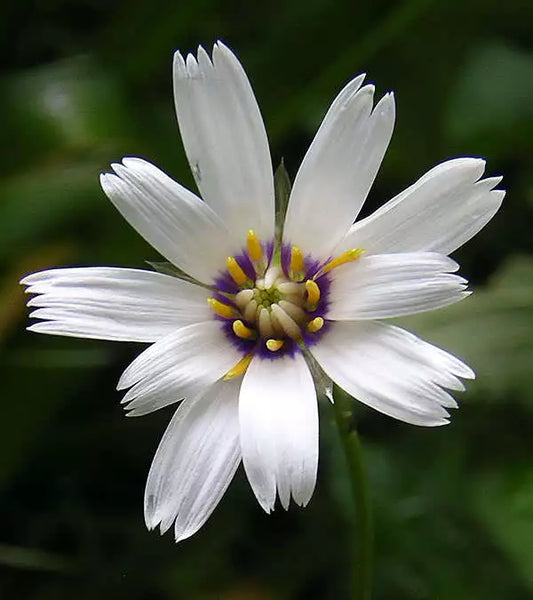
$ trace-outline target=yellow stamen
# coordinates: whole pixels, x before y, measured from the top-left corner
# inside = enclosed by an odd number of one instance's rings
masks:
[[[235,320],[232,325],[232,329],[236,336],[242,339],[249,339],[255,336],[256,332],[252,329],[248,327],[244,324],[242,320]]]
[[[237,363],[224,375],[223,380],[229,380],[242,375],[245,373],[251,361],[253,354],[249,353]]]
[[[357,260],[365,252],[361,247],[356,249],[349,249],[330,261],[321,269],[321,274],[326,273],[335,268],[343,264]]]
[[[262,259],[263,255],[262,248],[259,239],[253,230],[250,229],[247,234],[247,243],[248,255],[252,261],[258,261]]]
[[[275,352],[281,349],[284,344],[284,340],[269,338],[266,342],[266,346],[270,351]]]
[[[318,285],[315,281],[311,280],[307,280],[305,283],[305,287],[307,294],[306,308],[309,310],[314,310],[318,304],[320,297],[320,289]]]
[[[235,312],[233,308],[225,304],[214,298],[208,298],[207,301],[212,310],[218,315],[224,318],[228,319],[233,317]]]
[[[292,279],[298,281],[303,279],[304,273],[304,258],[303,254],[301,250],[298,246],[292,246],[291,250],[291,254],[289,270],[289,274]]]
[[[324,325],[324,319],[321,317],[316,317],[316,318],[310,321],[307,325],[307,331],[310,333],[314,333],[320,330]]]
[[[248,277],[234,257],[227,257],[227,268],[230,275],[236,284],[240,286],[246,283],[248,279]]]

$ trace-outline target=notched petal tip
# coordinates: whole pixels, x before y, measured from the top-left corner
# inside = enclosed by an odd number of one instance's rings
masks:
[[[123,166],[122,162],[114,162],[110,164],[111,169],[116,173],[118,168],[119,170],[124,167]],[[113,175],[113,173],[108,173],[111,175]]]
[[[197,532],[195,531],[187,531],[185,532],[175,532],[174,540],[176,544],[177,543],[184,541],[189,538]]]
[[[365,72],[358,74],[348,81],[348,83],[342,88],[337,97],[338,97],[344,92],[352,88],[352,93],[354,93],[360,88],[366,77],[368,73]]]
[[[128,388],[132,386],[134,382],[131,380],[133,379],[130,375],[131,371],[129,371],[129,366],[122,374],[118,381],[116,385],[116,389],[117,391],[121,391]]]
[[[476,379],[476,375],[472,368],[469,367],[464,361],[459,358],[454,356],[453,358],[454,360],[453,371],[451,371],[454,375],[463,379],[473,380]]]
[[[440,260],[442,260],[443,266],[443,272],[450,273],[454,273],[459,270],[460,266],[455,260],[448,256],[438,253],[430,252],[430,254],[437,255]]]
[[[135,168],[141,168],[148,169],[154,166],[146,160],[140,157],[132,156],[126,156],[122,158],[122,165],[125,167],[130,169]]]
[[[27,329],[25,330],[36,333],[52,334],[54,333],[49,331],[45,328],[44,330],[42,326],[47,324],[49,322],[45,322],[41,321],[40,322],[34,323],[25,328]]]
[[[109,199],[112,199],[112,196],[116,195],[121,181],[120,177],[114,173],[102,173],[100,176],[100,184],[102,189]]]
[[[378,114],[382,117],[389,116],[393,118],[395,117],[396,110],[395,103],[395,98],[393,93],[389,92],[384,95],[375,106],[372,112],[377,115]]]
[[[301,508],[305,508],[309,503],[312,497],[314,489],[313,490],[310,495],[308,495],[301,497],[296,498],[298,497],[293,496],[293,500],[296,505]]]
[[[508,191],[504,190],[497,190],[493,189],[492,191],[491,189],[490,195],[491,199],[495,201],[497,203],[497,207],[499,208],[503,202],[504,199]]]
[[[459,157],[455,158],[449,159],[438,164],[425,174],[421,179],[430,178],[434,176],[439,175],[444,171],[455,171],[459,172],[464,171],[469,173],[468,178],[474,182],[480,179],[484,172],[485,171],[486,163],[485,159],[478,157]]]
[[[176,50],[173,57],[173,74],[174,78],[186,76],[186,64],[184,59],[180,51]]]
[[[237,64],[241,69],[242,66],[236,55],[233,52],[225,43],[220,40],[217,40],[213,47],[213,63],[217,68],[217,65],[221,59],[225,60],[230,63]]]
[[[157,528],[160,524],[162,520],[159,513],[156,496],[147,493],[147,490],[145,490],[144,503],[144,516],[145,524],[148,530],[151,531]]]
[[[132,418],[144,416],[148,413],[142,412],[137,411],[134,409],[128,412],[126,408],[124,415],[125,415],[125,417]]]
[[[372,99],[375,93],[375,85],[373,84],[367,84],[361,88],[351,97],[356,96],[361,99],[364,97]]]
[[[222,40],[218,39],[214,44],[213,46],[213,50],[218,49],[219,51],[228,52],[232,54],[234,53],[231,50]]]
[[[465,159],[468,165],[476,174],[476,180],[480,179],[484,172],[486,167],[486,160],[482,158],[476,157],[466,157]],[[462,159],[457,159],[460,160]]]
[[[204,46],[199,45],[197,51],[197,60],[200,71],[206,76],[213,68],[213,64],[210,57],[207,52],[203,47]]]
[[[34,276],[38,274],[36,273],[32,273],[30,274],[24,275],[19,281],[18,283],[23,286],[26,286],[25,293],[31,293],[30,291],[30,287],[34,281]]]
[[[189,53],[186,58],[186,77],[192,78],[199,77],[200,73],[198,63],[196,59],[192,53]]]
[[[500,184],[503,179],[503,176],[494,176],[492,177],[488,177],[482,180],[478,181],[475,185],[478,187],[482,186],[487,188],[489,190],[500,191],[504,190],[494,190],[495,187]]]
[[[260,506],[264,511],[267,515],[270,515],[273,511],[274,513],[274,505],[271,506],[263,501],[261,501],[258,499]]]
[[[476,373],[469,367],[465,364],[465,372],[460,376],[465,379],[475,380],[476,378]]]
[[[448,425],[450,424],[450,419],[440,419],[432,422],[428,422],[424,425],[427,427],[438,427]]]

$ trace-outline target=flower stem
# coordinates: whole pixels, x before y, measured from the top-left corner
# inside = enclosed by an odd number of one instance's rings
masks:
[[[347,465],[351,492],[353,498],[355,513],[353,524],[354,531],[352,537],[352,563],[353,591],[352,596],[353,600],[370,600],[372,584],[373,536],[369,488],[363,462],[359,437],[351,422],[351,411],[348,403],[353,401],[336,387],[334,393],[334,407],[335,417]]]

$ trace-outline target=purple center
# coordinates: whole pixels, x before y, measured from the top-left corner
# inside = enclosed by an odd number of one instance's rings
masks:
[[[212,298],[224,306],[222,311],[215,310],[215,318],[219,320],[226,335],[233,345],[245,356],[252,354],[271,360],[287,355],[292,356],[300,350],[299,345],[311,346],[316,343],[329,327],[326,317],[329,305],[331,277],[329,272],[321,273],[324,262],[317,261],[308,255],[303,257],[299,271],[294,273],[293,247],[284,244],[276,257],[273,252],[273,243],[263,245],[263,259],[254,261],[246,250],[233,257],[240,268],[240,273],[230,269],[220,273],[214,282],[215,291]]]

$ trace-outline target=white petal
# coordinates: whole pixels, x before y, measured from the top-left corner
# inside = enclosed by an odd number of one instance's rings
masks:
[[[462,385],[457,378],[474,378],[473,372],[458,359],[442,350],[423,341],[407,331],[381,322],[333,322],[317,344],[309,349],[328,376],[353,397],[373,408],[393,417],[412,424],[428,426],[447,424],[449,415],[443,407],[457,407],[455,400],[442,388],[461,389]]]
[[[145,518],[148,529],[153,529],[159,525],[163,534],[175,521],[175,537],[177,541],[188,538],[200,529],[218,504],[232,479],[240,461],[238,406],[238,382],[230,381],[216,384],[197,400],[182,404],[175,413],[160,443],[150,469],[145,492]]]
[[[184,397],[193,398],[219,379],[242,358],[242,354],[231,343],[217,321],[209,321],[185,327],[168,335],[151,346],[137,357],[124,372],[116,388],[123,389],[130,387],[122,402],[127,404],[128,416],[138,416],[143,415],[173,403]]]
[[[396,114],[393,94],[385,95],[372,111],[374,87],[369,84],[359,90],[363,77],[358,77],[347,85],[331,106],[306,155],[296,177],[290,199],[284,230],[284,242],[301,246],[305,253],[312,253],[315,258],[327,258],[335,246],[352,225],[363,204],[376,175],[390,140]]]
[[[29,326],[32,331],[58,335],[122,341],[153,342],[184,326],[211,318],[207,301],[208,291],[202,288],[170,276],[148,271],[121,268],[101,267],[50,269],[32,274],[20,281],[29,288],[25,292],[37,295],[28,302],[28,306],[37,308],[29,316],[46,320]]]
[[[260,504],[267,513],[274,508],[277,489],[283,507],[287,510],[291,496],[298,505],[305,506],[310,499],[315,486],[318,460],[318,408],[313,379],[302,355],[298,352],[294,357],[286,356],[272,359],[255,356],[244,376],[241,388],[239,404],[241,443],[244,466],[252,488]]]
[[[498,210],[505,195],[504,191],[492,189],[501,182],[501,178],[479,179],[484,172],[485,162],[481,159],[461,158],[448,161],[436,166],[415,183],[368,217],[355,224],[335,252],[341,252],[349,248],[364,248],[367,253],[423,251],[432,251],[449,254],[466,242],[485,226]]]
[[[170,261],[200,281],[211,284],[220,269],[224,269],[226,257],[233,254],[238,248],[233,244],[227,230],[215,213],[197,196],[173,180],[153,165],[139,158],[123,158],[123,164],[112,165],[117,175],[107,173],[101,175],[101,184],[106,194],[123,216],[156,250]]]
[[[330,301],[326,318],[334,320],[354,320],[377,319],[395,317],[431,310],[459,301],[470,293],[465,291],[467,283],[464,279],[451,273],[458,269],[458,264],[444,255],[430,252],[384,254],[365,256],[354,262],[345,264],[331,271]]]
[[[174,92],[177,116],[185,150],[199,189],[204,199],[218,214],[242,243],[246,240],[247,231],[252,228],[259,237],[266,241],[272,238],[274,230],[274,194],[272,169],[267,138],[262,118],[249,81],[239,61],[227,47],[219,42],[214,46],[212,63],[204,48],[199,48],[197,61],[191,54],[184,60],[178,51],[174,58]]]

